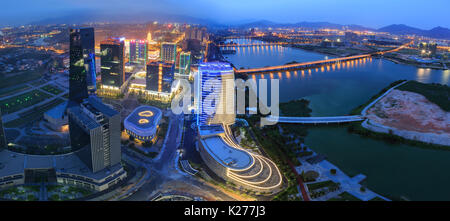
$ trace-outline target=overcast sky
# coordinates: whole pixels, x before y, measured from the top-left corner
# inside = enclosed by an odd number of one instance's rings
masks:
[[[154,11],[210,19],[220,23],[233,23],[244,21],[264,19],[277,22],[324,21],[342,24],[356,24],[376,28],[392,24],[405,24],[419,28],[428,29],[438,26],[450,28],[450,0],[315,0],[4,0],[0,6],[0,25],[13,25],[24,24],[45,19],[68,15],[78,10],[95,10],[103,13],[126,12],[150,12]]]

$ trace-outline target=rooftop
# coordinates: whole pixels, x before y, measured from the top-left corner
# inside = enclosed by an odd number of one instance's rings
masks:
[[[160,119],[162,114],[161,110],[155,107],[142,105],[138,107],[125,119],[125,123],[130,123],[134,125],[136,127],[140,129],[146,129],[156,127],[159,119]]]
[[[253,158],[247,152],[235,148],[230,146],[224,142],[223,138],[219,136],[212,136],[200,140],[203,144],[203,145],[210,155],[218,162],[226,167],[232,169],[236,169],[238,170],[247,168],[253,163]]]
[[[213,135],[218,135],[224,133],[224,130],[222,125],[200,125],[199,128],[199,133],[201,137],[207,137]]]
[[[67,107],[68,102],[66,101],[62,103],[51,109],[44,113],[47,115],[55,119],[59,119],[63,118],[65,111]]]
[[[54,168],[57,173],[66,173],[83,176],[97,180],[101,180],[109,174],[117,170],[122,166],[119,164],[113,166],[94,173],[76,156],[76,152],[60,155],[30,155],[13,152],[8,150],[0,151],[0,178],[3,177],[24,173],[24,169],[43,169]]]
[[[228,72],[229,71],[233,71],[233,69],[229,63],[221,62],[209,62],[205,63],[201,63],[199,66],[199,70],[202,71],[224,71]]]
[[[82,111],[80,106],[72,106],[67,110],[75,116],[76,116],[79,121],[81,121],[82,124],[89,129],[93,129],[98,127],[101,125],[87,115]]]
[[[107,117],[111,117],[118,114],[118,112],[109,106],[104,104],[98,97],[93,96],[89,96],[88,98],[83,101],[83,105],[88,109],[94,113],[96,112],[100,112],[107,116]]]

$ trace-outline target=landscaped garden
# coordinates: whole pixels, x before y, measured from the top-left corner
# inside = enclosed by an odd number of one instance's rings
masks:
[[[2,114],[6,114],[15,112],[22,109],[33,105],[43,101],[51,97],[52,96],[48,94],[38,90],[34,90],[11,98],[10,98],[0,101],[0,107],[2,111]]]
[[[40,189],[39,186],[14,186],[0,191],[0,198],[3,199],[11,200],[26,201],[34,201],[38,200],[39,192]]]
[[[79,187],[75,186],[63,185],[53,185],[51,186],[47,186],[48,198],[49,200],[54,201],[58,201],[71,200],[81,198],[89,195],[93,193],[93,191],[92,190]]]
[[[63,92],[62,90],[52,85],[47,85],[43,87],[40,88],[43,90],[52,94],[57,95]]]

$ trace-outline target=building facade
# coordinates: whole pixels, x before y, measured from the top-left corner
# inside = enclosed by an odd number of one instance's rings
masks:
[[[95,43],[94,28],[79,28],[75,29],[70,29],[70,57],[69,80],[69,100],[78,103],[87,98],[89,94],[95,93],[96,87]]]
[[[148,41],[144,40],[132,40],[130,41],[129,52],[129,62],[132,63],[143,65],[147,64],[148,58]]]
[[[93,173],[120,163],[121,159],[120,137],[121,131],[121,124],[120,113],[104,104],[97,98],[93,96],[90,96],[79,105],[71,107],[68,110],[70,134],[71,145],[73,150],[79,150],[78,155],[83,162],[91,169]]]
[[[161,110],[155,107],[149,106],[140,106],[133,111],[124,121],[125,130],[128,135],[133,137],[143,142],[155,141],[159,125],[162,118],[162,114]]]
[[[103,191],[125,179],[128,175],[120,163],[113,166],[94,173],[81,161],[75,152],[59,155],[31,155],[13,152],[8,150],[0,151],[0,161],[3,165],[0,168],[0,188],[4,188],[17,185],[40,183],[43,181],[49,183],[56,183],[60,184],[73,185],[97,191]]]
[[[181,54],[180,52],[179,65],[179,74],[182,75],[188,75],[190,74],[191,60],[191,53],[189,52],[182,52]]]
[[[101,77],[102,87],[107,87],[114,88],[118,90],[120,89],[125,81],[124,66],[124,42],[117,39],[108,39],[101,42],[100,47],[101,53],[100,51],[101,57]]]
[[[161,44],[160,57],[161,61],[166,62],[175,62],[177,53],[177,44],[175,43],[171,43],[165,42]]]
[[[150,91],[167,93],[171,93],[172,83],[174,79],[174,62],[168,62],[154,61],[156,62],[151,62],[147,64],[146,85],[146,89]]]
[[[230,64],[221,62],[207,62],[199,65],[199,76],[197,80],[198,88],[200,91],[197,95],[196,101],[198,113],[197,122],[198,125],[222,124],[233,124],[235,121],[235,101],[234,97],[235,93],[234,84],[234,71]],[[229,84],[231,80],[233,83],[228,85],[227,81]]]

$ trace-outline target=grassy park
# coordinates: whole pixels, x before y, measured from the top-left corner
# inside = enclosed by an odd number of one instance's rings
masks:
[[[0,107],[2,111],[2,114],[6,114],[15,112],[22,109],[33,105],[43,101],[51,97],[51,95],[50,95],[38,90],[34,90],[23,94],[0,101]]]
[[[57,95],[63,92],[62,90],[52,85],[47,85],[41,88],[41,89],[47,92],[52,94]]]
[[[31,109],[23,113],[19,114],[20,117],[18,119],[5,123],[4,126],[8,128],[18,127],[23,125],[37,120],[41,118],[45,112],[62,103],[64,100],[58,98],[44,104]]]

